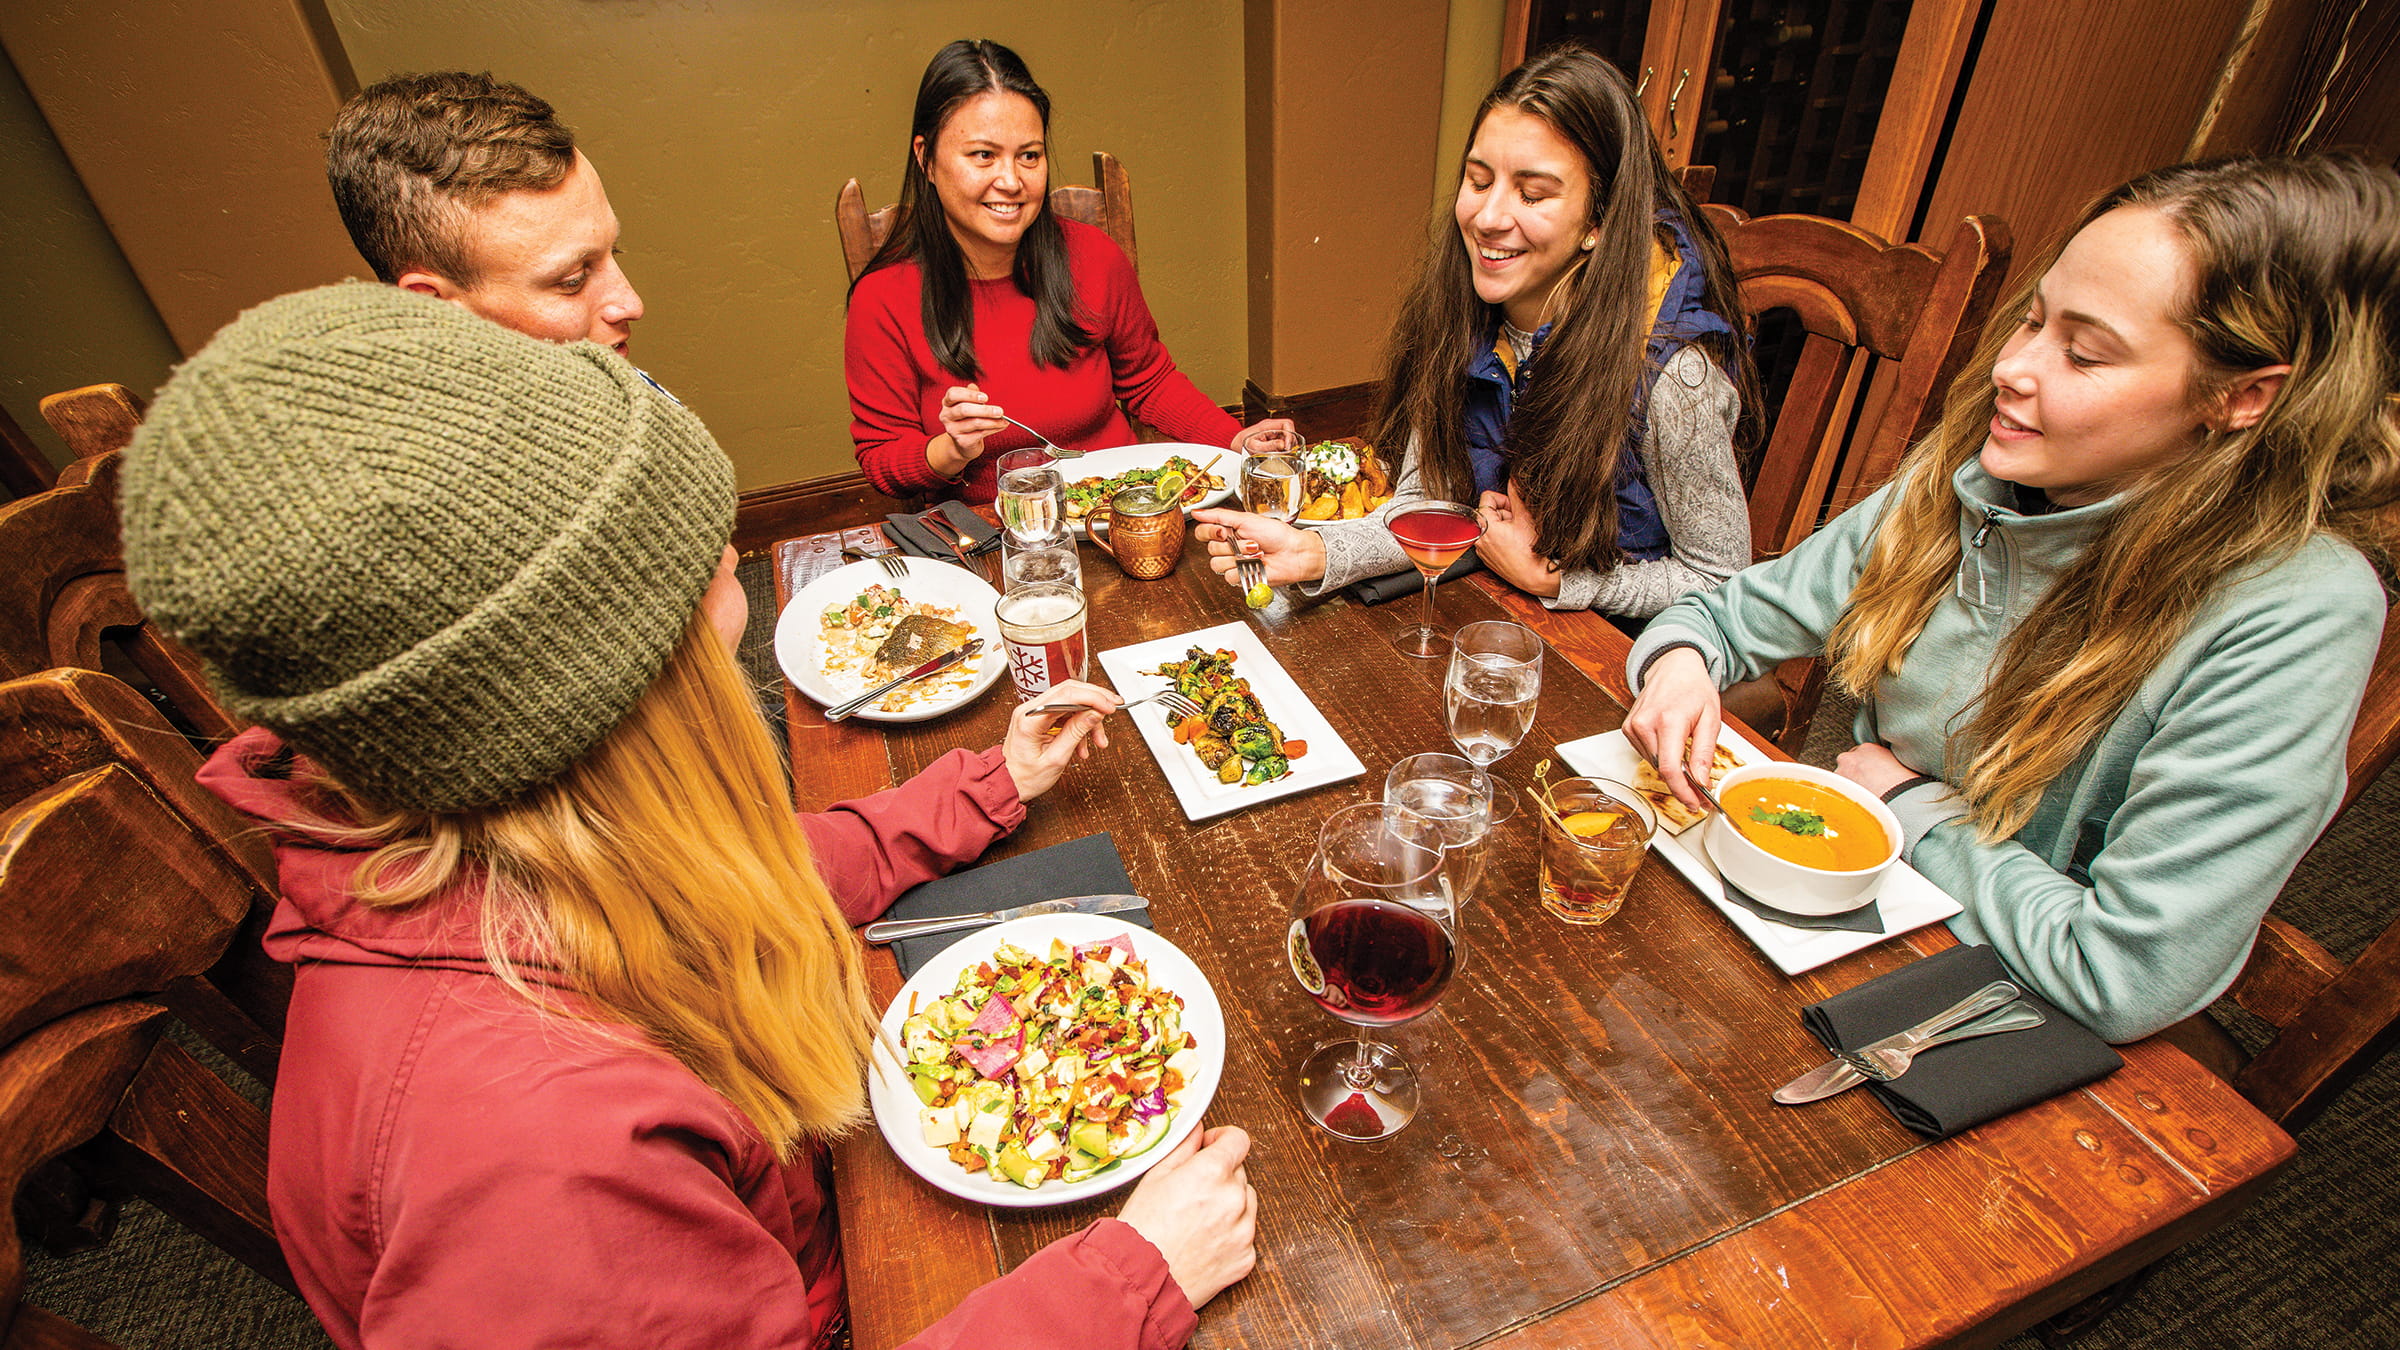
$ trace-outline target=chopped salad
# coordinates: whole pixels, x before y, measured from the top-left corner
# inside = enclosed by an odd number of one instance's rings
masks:
[[[907,1016],[901,1027],[909,1078],[921,1105],[919,1121],[924,1141],[972,1173],[1036,1190],[1047,1181],[1078,1182],[1154,1147],[1167,1135],[1201,1059],[1193,1036],[1182,1028],[1183,998],[1153,985],[1127,934],[1073,947],[1054,938],[1045,959],[1005,942],[986,960],[961,971],[954,992]]]

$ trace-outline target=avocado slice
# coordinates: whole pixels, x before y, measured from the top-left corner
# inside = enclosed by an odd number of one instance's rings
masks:
[[[993,1170],[1025,1188],[1036,1189],[1048,1178],[1049,1164],[1032,1159],[1019,1144],[1010,1141],[1001,1148],[993,1163]]]

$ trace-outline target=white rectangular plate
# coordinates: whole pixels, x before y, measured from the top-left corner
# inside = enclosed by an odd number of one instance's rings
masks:
[[[1247,678],[1262,707],[1287,739],[1306,740],[1310,753],[1291,762],[1292,773],[1279,780],[1254,786],[1220,784],[1188,745],[1178,744],[1157,705],[1145,705],[1130,714],[1189,820],[1196,821],[1361,776],[1365,767],[1313,704],[1262,644],[1250,624],[1239,621],[1098,653],[1098,660],[1116,691],[1129,700],[1169,687],[1168,679],[1151,673],[1164,663],[1182,660],[1190,647],[1234,652],[1234,673]]]
[[[1675,836],[1662,829],[1654,835],[1650,846],[1682,873],[1715,906],[1783,973],[1794,976],[1882,941],[1958,914],[1962,906],[1902,860],[1887,870],[1876,895],[1886,932],[1878,933],[1793,928],[1766,920],[1727,900],[1721,876],[1705,851],[1704,821]],[[1557,754],[1579,774],[1610,779],[1631,787],[1640,758],[1621,732],[1614,731],[1556,746]],[[1772,758],[1730,728],[1721,728],[1719,742],[1741,765]]]

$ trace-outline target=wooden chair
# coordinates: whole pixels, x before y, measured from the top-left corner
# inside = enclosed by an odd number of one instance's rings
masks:
[[[0,495],[15,497],[31,496],[47,490],[56,483],[57,471],[43,452],[4,409],[0,409]]]
[[[22,788],[56,769],[62,776],[0,810],[0,1184],[34,1217],[63,1195],[73,1211],[78,1183],[97,1201],[139,1194],[288,1290],[293,1287],[265,1206],[266,1121],[262,1113],[162,1035],[169,1008],[150,998],[216,969],[251,910],[252,876],[195,835],[190,826],[132,767],[112,762],[70,769],[90,757],[90,728],[77,728],[88,744],[59,754],[21,718],[0,745],[10,784]],[[21,1249],[14,1225],[0,1233],[0,1288],[10,1347],[104,1345],[61,1319],[21,1306]],[[24,695],[19,681],[0,686],[0,705],[57,699],[56,687]],[[172,738],[153,716],[133,740],[171,747]],[[139,698],[126,690],[119,707],[140,714]],[[61,672],[70,686],[106,677]]]
[[[238,916],[222,956],[204,968],[144,989],[263,1084],[273,1085],[292,982],[290,968],[266,955],[261,942],[277,898],[275,863],[264,835],[195,781],[201,759],[143,696],[107,674],[65,667],[0,684],[0,811],[36,798],[75,776],[111,770],[137,785],[158,808],[109,817],[112,838],[130,853],[154,859],[148,884],[103,892],[112,904],[188,907],[186,891],[234,895]],[[0,973],[0,1042],[9,1032],[6,1009],[10,975]],[[0,933],[0,971],[9,970],[12,933]]]
[[[1050,191],[1050,209],[1061,217],[1102,228],[1116,242],[1139,274],[1129,183],[1124,170],[1113,155],[1096,151],[1093,157],[1094,186],[1061,186]],[[869,213],[856,178],[848,180],[836,196],[835,219],[849,276],[854,282],[888,236],[898,207],[892,204]]]
[[[154,687],[188,733],[205,742],[222,741],[240,728],[211,693],[197,660],[165,639],[144,617],[125,586],[115,500],[121,456],[111,451],[72,464],[52,490],[0,506],[0,556],[11,560],[0,572],[0,678],[14,678],[58,667],[116,671]]]
[[[1725,239],[1740,293],[1753,318],[1770,310],[1791,309],[1806,332],[1798,362],[1760,458],[1750,504],[1754,559],[1764,560],[1785,554],[1837,508],[1835,474],[1846,455],[1854,463],[1842,481],[1872,486],[1891,476],[1908,444],[1938,409],[1935,401],[1972,350],[2005,272],[2010,246],[2006,225],[1996,217],[1970,216],[1962,220],[1942,253],[1921,245],[1895,246],[1844,222],[1799,214],[1752,218],[1737,209],[1711,203],[1702,208]],[[1495,583],[1492,590],[1520,621],[1534,627],[1623,702],[1632,698],[1622,667],[1630,642],[1599,615],[1549,612],[1536,601]],[[1783,693],[1782,746],[1796,754],[1822,692],[1821,662],[1789,661],[1774,676]],[[1891,395],[1870,422],[1849,429],[1849,397],[1870,357],[1892,364]]]
[[[90,458],[128,446],[146,408],[141,399],[121,384],[106,383],[86,386],[46,396],[39,404],[41,415],[63,439],[76,458]]]

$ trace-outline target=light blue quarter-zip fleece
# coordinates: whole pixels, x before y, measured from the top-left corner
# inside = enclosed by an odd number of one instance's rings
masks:
[[[2181,638],[2157,651],[2155,668],[2103,735],[2046,790],[2031,821],[2011,839],[1983,845],[1945,784],[1925,784],[1895,799],[1910,862],[1965,906],[1949,926],[1962,941],[1985,943],[2047,999],[2111,1041],[2137,1040],[2208,1005],[2237,975],[2270,902],[2333,813],[2345,787],[2345,746],[2381,633],[2386,599],[2367,561],[2349,544],[2321,535],[2286,558],[2222,585]],[[2118,510],[2117,499],[2037,517],[2017,512],[2011,489],[1970,461],[1956,472],[1962,557],[1954,584],[1896,674],[1859,707],[1853,731],[1860,742],[1882,742],[1917,772],[1948,778],[1948,733],[1964,724],[1999,644]],[[1720,687],[1760,675],[1785,658],[1819,653],[1852,588],[1890,492],[1887,487],[1781,558],[1746,570],[1715,591],[1691,595],[1656,616],[1633,649],[1632,671],[1668,645],[1696,644]]]

